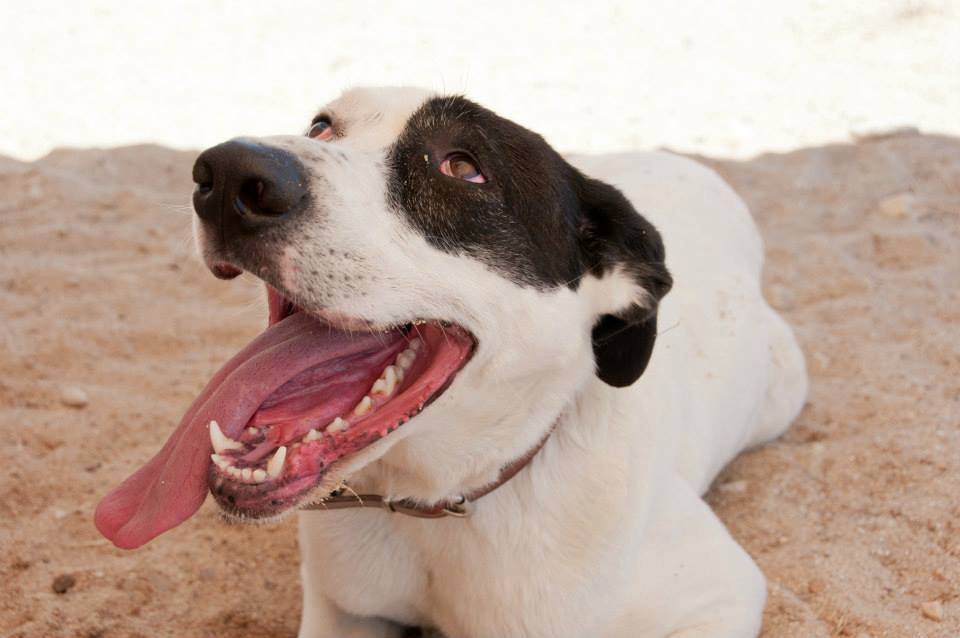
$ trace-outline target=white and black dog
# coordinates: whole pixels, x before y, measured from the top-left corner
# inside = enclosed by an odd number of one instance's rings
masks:
[[[765,596],[764,576],[700,498],[720,469],[740,451],[778,436],[798,413],[807,391],[803,358],[789,327],[763,300],[760,285],[762,242],[743,202],[714,172],[666,152],[563,158],[539,136],[465,99],[404,88],[350,90],[319,112],[305,136],[236,139],[204,151],[194,166],[197,241],[213,274],[226,279],[247,271],[268,283],[269,328],[217,372],[159,454],[102,501],[95,518],[99,529],[120,547],[136,547],[191,516],[210,491],[227,514],[246,519],[272,519],[299,508],[303,590],[302,638],[404,636],[418,626],[453,638],[600,637],[744,638],[759,633]]]

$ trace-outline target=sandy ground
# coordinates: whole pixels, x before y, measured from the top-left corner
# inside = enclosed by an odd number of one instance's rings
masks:
[[[5,471],[0,474],[0,637],[294,636],[299,608],[296,541],[291,523],[269,528],[229,527],[219,521],[210,502],[194,519],[136,552],[118,551],[96,533],[90,518],[99,496],[152,455],[212,372],[260,329],[264,318],[260,289],[253,281],[217,282],[193,259],[189,229],[190,153],[144,146],[103,151],[59,151],[33,164],[0,158],[0,430]],[[747,162],[711,161],[749,201],[767,240],[766,294],[794,325],[809,357],[812,386],[808,407],[783,440],[742,456],[722,475],[708,499],[770,578],[765,637],[955,637],[960,635],[960,238],[960,140],[936,136],[902,135],[763,157]]]
[[[172,0],[0,0],[0,87],[3,109],[0,118],[0,153],[31,160],[58,146],[107,146],[151,141],[178,148],[202,148],[241,133],[261,135],[301,131],[318,106],[350,85],[410,83],[447,91],[463,91],[494,110],[521,122],[532,122],[559,149],[592,152],[665,146],[716,156],[746,158],[765,151],[782,151],[847,140],[850,132],[910,124],[926,131],[960,135],[960,3],[956,0],[593,0],[589,2],[490,0],[469,4],[431,0],[410,3],[373,0],[286,0],[281,3]]]

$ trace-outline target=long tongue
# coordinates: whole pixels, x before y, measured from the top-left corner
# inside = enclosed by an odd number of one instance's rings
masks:
[[[94,519],[98,530],[118,547],[130,549],[140,546],[187,519],[202,505],[207,493],[207,476],[212,450],[208,429],[209,421],[216,419],[228,436],[236,438],[256,410],[273,391],[304,370],[363,352],[382,349],[390,338],[382,334],[349,334],[335,330],[302,313],[297,313],[271,326],[231,359],[218,371],[193,403],[162,449],[147,463],[106,496],[98,505]]]

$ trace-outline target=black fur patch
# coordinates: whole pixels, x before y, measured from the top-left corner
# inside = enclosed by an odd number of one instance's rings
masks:
[[[463,98],[453,97],[428,100],[412,117],[387,157],[392,179],[388,187],[395,207],[435,246],[447,252],[470,254],[517,282],[538,287],[551,287],[575,281],[583,270],[576,239],[579,209],[575,187],[569,178],[570,166],[537,135]],[[443,175],[438,167],[447,155],[457,150],[473,156],[488,181],[484,184],[474,184]]]
[[[416,111],[388,155],[389,173],[388,191],[392,206],[436,248],[454,254],[467,254],[519,284],[545,290],[565,285],[575,290],[586,273],[600,277],[617,266],[632,276],[649,295],[643,304],[624,309],[619,315],[600,317],[592,333],[599,377],[614,386],[630,385],[642,372],[651,353],[656,331],[656,304],[673,283],[664,263],[664,248],[659,233],[616,188],[583,175],[549,146],[542,137],[460,96],[433,98]],[[473,158],[488,181],[479,185],[442,174],[438,166],[453,152],[464,152]]]

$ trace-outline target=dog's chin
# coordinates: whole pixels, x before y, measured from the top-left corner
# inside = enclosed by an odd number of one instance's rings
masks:
[[[229,523],[267,525],[279,523],[297,512],[299,508],[306,505],[319,504],[332,496],[343,494],[346,477],[352,472],[344,466],[356,466],[349,458],[335,464],[326,472],[315,478],[315,485],[284,496],[266,493],[258,499],[254,495],[245,503],[217,497],[213,487],[218,481],[222,482],[222,477],[216,476],[216,467],[211,468],[209,481],[222,519]]]
[[[474,352],[477,342],[470,332],[449,322],[417,320],[399,326],[383,328],[358,319],[307,314],[273,289],[269,289],[270,327],[293,321],[300,332],[314,331],[308,338],[296,337],[297,357],[304,357],[303,348],[326,350],[316,363],[284,378],[264,379],[276,389],[268,393],[245,423],[230,423],[222,430],[218,424],[210,424],[214,453],[207,477],[209,489],[225,515],[233,520],[271,522],[303,504],[320,501],[341,486],[348,472],[368,463],[391,435],[424,410],[447,389]],[[331,326],[331,322],[349,321],[349,333],[341,325]],[[293,339],[274,347],[282,348],[292,344]],[[272,364],[265,360],[264,370]]]

